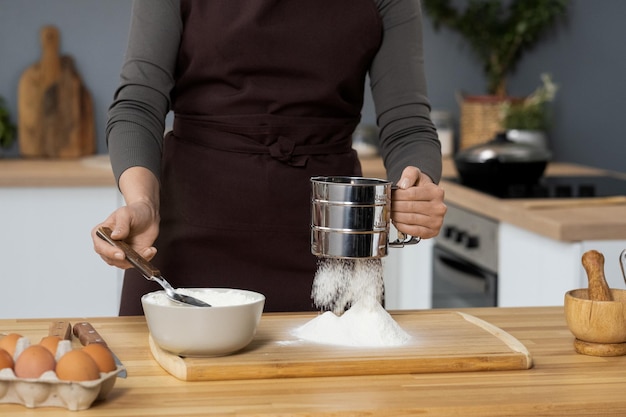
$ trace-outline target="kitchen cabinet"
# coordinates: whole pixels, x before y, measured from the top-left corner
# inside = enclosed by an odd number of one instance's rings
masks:
[[[416,245],[408,245],[402,248],[389,248],[387,257],[383,259],[385,290],[385,307],[390,310],[431,309],[432,267],[432,253],[434,243],[432,239],[424,239]],[[396,233],[393,226],[390,235],[395,237]]]
[[[122,279],[121,271],[107,265],[94,253],[90,233],[91,228],[103,219],[122,202],[116,187],[0,187],[0,281],[2,285],[0,308],[0,318],[88,316],[117,316]]]
[[[122,203],[122,198],[116,186],[106,157],[99,156],[80,159],[55,160],[51,159],[0,159],[0,281],[1,285],[0,318],[99,316],[117,315],[123,272],[104,263],[94,252],[90,234],[91,228]]]
[[[626,219],[623,201],[604,202],[600,199],[593,202],[547,200],[499,199],[463,186],[449,179],[456,176],[456,171],[452,160],[444,160],[444,179],[441,183],[445,191],[447,202],[498,222],[498,306],[538,306],[561,305],[566,291],[587,286],[587,279],[581,263],[582,254],[587,250],[596,249],[605,255],[605,271],[609,285],[621,289],[624,284],[618,262],[619,253],[626,248]],[[547,166],[546,175],[607,175],[606,171],[570,164],[552,163]],[[611,172],[610,175],[625,175]]]
[[[565,292],[577,288],[586,288],[588,284],[586,273],[582,265],[581,258],[586,251],[594,249],[605,255],[605,273],[608,285],[614,288],[624,288],[624,282],[619,265],[619,255],[626,247],[626,240],[607,240],[572,242],[557,241],[528,231],[507,223],[501,223],[499,230],[499,281],[498,294],[499,306],[505,307],[516,306],[539,306],[562,305]]]
[[[485,196],[470,189],[444,179],[442,185],[446,192],[446,203],[460,206],[489,218],[499,221],[497,242],[498,260],[498,278],[497,297],[499,306],[541,306],[562,305],[565,292],[571,289],[587,287],[586,275],[581,263],[582,253],[593,248],[603,253],[606,259],[605,272],[609,286],[623,289],[624,283],[618,261],[619,254],[626,246],[626,218],[623,214],[623,205],[567,207],[563,208],[552,207],[542,210],[535,207],[526,209],[524,201],[507,201]],[[400,250],[390,249],[385,265],[386,297],[388,309],[418,309],[431,308],[433,239],[420,242],[416,247],[406,247]],[[593,172],[580,167],[555,165],[549,169],[559,174],[570,172]],[[455,171],[450,160],[444,160],[444,178],[454,177]],[[363,168],[382,174],[374,159],[365,163]]]

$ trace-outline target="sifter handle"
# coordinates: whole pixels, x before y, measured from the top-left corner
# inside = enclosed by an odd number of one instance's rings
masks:
[[[406,245],[411,245],[419,243],[422,239],[419,237],[414,237],[406,234],[398,230],[397,233],[397,237],[395,241],[390,241],[389,244],[390,247],[398,248],[402,248]],[[399,187],[395,185],[390,188],[393,190],[397,190]]]
[[[111,236],[112,230],[104,225],[96,231],[97,236],[106,241],[110,244],[124,251],[125,254],[128,261],[148,279],[161,276],[160,270],[158,269],[148,261],[140,255],[125,242],[121,240],[114,240]]]
[[[389,246],[391,247],[400,248],[405,246],[406,245],[411,245],[419,243],[421,241],[421,237],[414,237],[406,234],[400,231],[397,232],[398,236],[395,241],[389,242]]]

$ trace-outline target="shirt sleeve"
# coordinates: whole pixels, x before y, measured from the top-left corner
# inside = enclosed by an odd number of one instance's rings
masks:
[[[178,49],[182,32],[182,25],[179,0],[135,0],[133,4],[129,40],[121,73],[119,86],[114,95],[113,101],[109,109],[106,130],[106,139],[114,174],[117,181],[125,170],[134,166],[142,166],[148,168],[160,179],[160,163],[166,116],[170,109],[170,93],[174,85],[174,74]]]
[[[440,182],[442,169],[441,148],[435,127],[430,118],[430,104],[428,99],[423,62],[422,27],[422,15],[419,0],[376,0],[383,25],[383,40],[370,68],[370,82],[380,134],[381,153],[390,180],[397,182],[405,166],[416,166],[436,182]]]

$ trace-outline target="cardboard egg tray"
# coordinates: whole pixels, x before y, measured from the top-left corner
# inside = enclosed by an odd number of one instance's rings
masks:
[[[29,408],[44,407],[62,407],[72,411],[83,410],[89,408],[95,400],[104,400],[114,386],[117,375],[124,367],[118,366],[116,370],[106,373],[101,373],[101,377],[96,380],[76,382],[59,380],[54,372],[48,371],[38,379],[16,377],[13,371],[9,368],[0,370],[0,403],[8,403],[21,404]]]
[[[59,380],[55,372],[51,371],[44,372],[39,378],[23,378],[17,377],[12,369],[8,368],[0,370],[0,404],[5,403],[22,404],[28,408],[47,407],[62,407],[72,411],[83,410],[89,408],[95,400],[104,400],[114,386],[117,374],[123,370],[124,366],[119,366],[114,370],[107,373],[100,373],[100,378],[96,380],[84,381],[71,381]],[[57,349],[56,360],[72,349],[70,341],[65,340],[60,342]],[[15,360],[30,343],[27,338],[20,338],[17,342]]]

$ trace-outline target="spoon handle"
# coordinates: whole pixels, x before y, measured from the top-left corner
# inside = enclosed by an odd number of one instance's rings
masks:
[[[106,241],[110,244],[124,251],[125,254],[128,261],[136,268],[148,279],[161,276],[160,270],[153,265],[134,250],[125,242],[121,240],[115,240],[110,237],[112,232],[110,228],[103,226],[96,231],[97,236]]]
[[[622,270],[622,275],[624,278],[624,282],[626,282],[626,249],[624,249],[619,255],[619,266]]]

